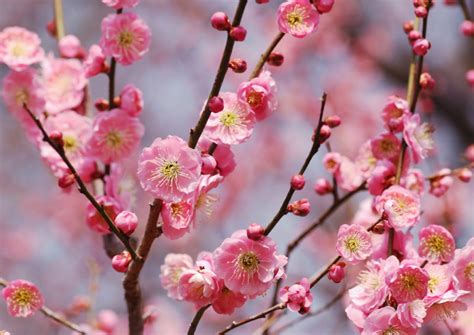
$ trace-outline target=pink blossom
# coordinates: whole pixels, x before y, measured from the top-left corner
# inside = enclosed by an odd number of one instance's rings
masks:
[[[131,117],[124,111],[120,109],[113,109],[112,111],[99,113],[96,117],[93,124],[93,132],[87,145],[88,152],[91,156],[101,160],[103,163],[108,164],[128,158],[135,150],[138,147],[140,140],[144,133],[144,127],[137,118]]]
[[[404,122],[404,118],[410,115],[409,109],[407,101],[396,96],[391,96],[388,98],[388,102],[385,106],[382,112],[382,117],[385,123],[387,129],[392,132],[400,132],[403,130]]]
[[[100,42],[104,55],[108,57],[114,57],[121,65],[129,65],[136,61],[140,60],[148,50],[151,40],[151,33],[149,27],[134,13],[129,12],[121,14],[111,14],[104,18],[102,22],[102,34]]]
[[[102,2],[106,5],[115,9],[127,8],[131,8],[136,6],[139,2],[141,0],[102,0]]]
[[[199,154],[196,150],[190,149],[185,141],[178,137],[169,135],[166,139],[156,138],[150,147],[144,148],[140,156],[138,166],[138,175],[142,188],[156,197],[168,202],[179,202],[196,190],[201,172],[201,159]]]
[[[278,262],[277,266],[274,271],[274,279],[272,280],[276,281],[280,279],[284,280],[287,276],[285,272],[285,268],[288,263],[288,257],[284,255],[277,255]]]
[[[386,279],[392,296],[398,303],[405,303],[424,298],[428,292],[428,286],[429,276],[426,271],[418,266],[403,262],[394,275]]]
[[[135,213],[128,211],[121,211],[116,217],[114,221],[115,225],[124,233],[127,235],[131,235],[135,230],[138,225],[138,219]]]
[[[98,313],[97,318],[97,328],[107,333],[113,333],[116,329],[118,325],[119,321],[119,317],[118,316],[114,311],[110,310],[102,310]]]
[[[327,179],[323,178],[318,178],[320,179],[317,179],[314,185],[314,190],[317,194],[322,195],[324,195],[332,192],[333,188],[331,184]]]
[[[449,189],[452,185],[455,179],[451,176],[452,172],[449,168],[444,168],[439,171],[436,174],[433,178],[430,178],[430,188],[429,192],[434,195],[434,196],[439,197],[443,196]]]
[[[429,226],[422,228],[419,233],[419,238],[420,242],[418,250],[420,256],[425,257],[429,262],[437,264],[451,261],[454,257],[455,243],[453,236],[446,228],[438,225],[429,225]]]
[[[29,281],[19,279],[9,282],[7,285],[2,291],[2,295],[6,302],[9,314],[14,317],[28,317],[34,314],[39,309],[43,307],[44,303],[43,297],[37,287]]]
[[[93,230],[101,234],[106,234],[110,232],[110,229],[106,221],[90,202],[86,209],[87,213],[86,222],[89,227]],[[120,206],[116,200],[108,196],[100,196],[95,199],[103,207],[105,211],[112,221],[114,221],[116,217],[121,211]]]
[[[111,261],[113,269],[118,272],[124,273],[127,272],[129,264],[130,264],[132,260],[131,255],[128,251],[124,251],[114,256]]]
[[[415,335],[416,331],[406,327],[405,325],[401,323],[397,316],[396,310],[393,307],[387,306],[373,311],[367,318],[364,323],[363,328],[361,335],[388,334],[411,335]]]
[[[434,148],[434,142],[432,136],[434,129],[432,126],[427,123],[420,124],[420,116],[417,114],[411,116],[404,119],[404,125],[403,136],[408,146],[411,150],[413,157],[413,161],[417,163],[426,158],[429,154],[433,152]]]
[[[424,322],[435,321],[444,321],[456,318],[456,316],[459,311],[463,311],[467,309],[466,305],[461,298],[471,293],[470,291],[462,290],[452,289],[439,296],[429,299],[425,299],[428,308],[426,317]]]
[[[372,141],[368,140],[362,144],[359,149],[355,162],[358,168],[362,174],[365,179],[369,178],[378,161],[374,156],[372,152],[371,146],[371,142]]]
[[[281,301],[287,304],[289,310],[303,314],[307,313],[312,305],[313,299],[310,289],[310,284],[307,278],[303,278],[300,282],[289,287],[287,286],[279,290],[279,297]]]
[[[380,159],[385,159],[393,161],[397,160],[400,153],[401,143],[399,139],[392,133],[387,133],[379,135],[371,140],[371,149],[373,154],[375,158]]]
[[[218,199],[218,197],[210,193],[211,190],[215,188],[223,181],[223,177],[217,174],[215,175],[203,175],[200,177],[198,186],[195,192],[194,197],[195,222],[199,223],[210,218],[213,212],[214,206]]]
[[[271,285],[274,278],[275,270],[278,266],[279,262],[276,252],[276,245],[268,236],[259,241],[254,241],[247,238],[246,234],[246,230],[238,230],[232,234],[231,238],[226,238],[220,246],[214,251],[214,259],[216,272],[224,282],[225,286],[235,292],[253,297],[263,294]]]
[[[376,205],[377,211],[381,214],[385,213],[387,215],[388,223],[390,226],[398,230],[412,226],[418,222],[420,217],[420,201],[419,197],[402,187],[397,185],[393,185],[383,192],[380,196],[376,198]]]
[[[340,156],[340,162],[339,167],[336,171],[334,176],[339,187],[343,190],[348,191],[352,191],[361,185],[364,181],[363,172],[359,169],[358,165],[348,158],[344,156]]]
[[[278,26],[280,31],[284,33],[288,33],[297,38],[302,38],[315,31],[319,23],[319,13],[308,0],[288,0],[280,5],[278,9]]]
[[[350,225],[344,224],[339,229],[337,236],[336,248],[339,254],[348,262],[354,264],[370,256],[372,249],[371,237],[369,232],[361,226],[356,224]]]
[[[398,318],[402,324],[411,328],[416,329],[421,327],[424,319],[426,315],[426,311],[427,309],[424,302],[421,300],[415,300],[411,302],[398,305],[397,310],[397,314]]]
[[[339,168],[340,166],[341,160],[341,156],[339,153],[335,152],[329,152],[324,156],[323,161],[324,166],[327,171],[333,174],[335,174]]]
[[[82,102],[84,95],[84,88],[87,83],[82,66],[78,60],[74,59],[55,59],[49,56],[42,64],[44,82],[46,105],[46,109],[49,114],[56,114],[76,107]]]
[[[192,269],[184,270],[180,277],[178,285],[179,293],[184,300],[194,303],[196,309],[212,303],[216,300],[221,290],[218,279],[215,273],[212,271],[209,263],[205,261],[197,261],[197,269]]]
[[[91,180],[91,175],[95,170],[95,164],[93,160],[86,155],[86,144],[91,134],[91,124],[90,119],[75,112],[71,111],[66,111],[55,116],[51,116],[47,118],[44,124],[45,130],[49,133],[56,131],[62,133],[64,145],[63,147],[66,155],[81,177],[86,181]],[[61,158],[51,146],[45,142],[41,142],[39,145],[41,156],[51,169],[54,175],[59,178],[70,173],[68,168]]]
[[[106,59],[100,46],[93,44],[89,49],[89,51],[85,60],[83,63],[84,71],[86,78],[90,78],[104,72],[105,73],[108,69],[106,63]]]
[[[226,287],[222,281],[220,285],[222,287],[216,300],[212,303],[212,307],[216,313],[229,315],[233,314],[236,309],[244,305],[248,298],[243,294],[232,291]]]
[[[383,191],[393,184],[395,180],[396,170],[395,165],[391,162],[387,160],[381,160],[383,161],[378,161],[376,167],[372,171],[367,181],[368,190],[370,194],[375,195],[379,195],[383,193]]]
[[[120,94],[120,108],[125,111],[131,116],[136,117],[140,115],[143,109],[143,99],[142,92],[132,84],[127,84],[122,90]]]
[[[162,287],[167,291],[168,297],[179,300],[182,300],[182,297],[179,292],[178,289],[179,280],[183,272],[193,268],[193,260],[189,255],[185,254],[177,254],[171,253],[166,255],[164,263],[160,268],[160,278]]]
[[[239,100],[235,93],[226,92],[219,95],[224,100],[224,109],[220,112],[216,113],[212,113],[206,125],[204,132],[205,136],[219,145],[224,144],[230,145],[244,143],[252,134],[255,123],[255,115],[254,113],[245,102]]]
[[[344,269],[346,265],[344,262],[339,262],[337,263],[332,265],[329,270],[328,273],[328,278],[335,283],[339,283],[344,279],[345,275],[345,271]]]
[[[427,272],[429,276],[428,288],[428,292],[427,296],[424,300],[434,297],[439,297],[445,293],[449,288],[453,280],[452,281],[453,276],[452,275],[453,269],[452,264],[437,265],[431,264],[427,264],[424,268]]]
[[[420,196],[423,195],[424,189],[424,184],[425,178],[422,171],[418,169],[410,169],[407,174],[402,180],[402,186],[406,188],[408,190]]]
[[[269,71],[263,71],[259,76],[241,84],[238,89],[237,94],[239,98],[247,103],[255,114],[256,119],[260,121],[266,118],[277,109],[278,102],[277,101],[277,89],[276,84]]]
[[[161,211],[161,215],[163,222],[163,232],[166,237],[170,239],[177,239],[181,237],[186,233],[190,231],[190,227],[193,222],[195,217],[194,205],[194,199],[188,199],[175,203],[164,202]]]
[[[15,27],[8,27],[0,32],[0,62],[5,64],[15,71],[23,71],[30,65],[40,62],[44,56],[44,51],[40,46],[41,42],[38,35],[23,28],[14,26]]]
[[[311,209],[311,206],[308,200],[308,199],[305,198],[294,201],[287,206],[287,211],[292,213],[297,216],[305,216],[309,214]]]
[[[216,147],[214,151],[213,156],[215,158],[217,165],[217,169],[220,175],[224,177],[228,175],[235,169],[236,165],[234,158],[234,155],[231,149],[230,145],[221,144]],[[211,145],[212,141],[205,137],[201,137],[198,143],[197,147],[202,153],[206,153]]]
[[[459,288],[463,290],[467,290],[472,291],[474,288],[474,240],[472,237],[463,249],[456,251],[455,258],[453,261],[455,265],[454,277],[455,276],[459,282]]]
[[[65,57],[66,58],[81,58],[83,57],[85,52],[84,51],[79,40],[76,36],[72,35],[67,35],[63,37],[62,37],[58,44],[61,56]]]

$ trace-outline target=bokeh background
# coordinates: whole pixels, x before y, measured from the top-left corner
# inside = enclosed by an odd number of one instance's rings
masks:
[[[414,17],[410,0],[336,0],[333,12],[322,16],[318,32],[303,39],[286,37],[276,49],[286,55],[283,67],[270,68],[277,83],[279,92],[279,108],[273,116],[258,125],[251,140],[235,148],[237,169],[215,192],[219,197],[212,219],[206,220],[183,239],[173,242],[161,237],[155,244],[142,276],[142,288],[147,302],[157,305],[158,321],[153,334],[183,334],[194,314],[191,304],[169,300],[159,281],[159,268],[168,252],[186,252],[194,258],[200,250],[214,250],[225,237],[253,222],[265,225],[279,208],[287,189],[289,177],[298,170],[309,148],[323,90],[328,93],[327,114],[341,115],[343,122],[330,139],[332,149],[354,159],[358,149],[367,138],[383,131],[380,113],[387,97],[393,94],[404,96],[411,53],[401,23]],[[101,238],[86,227],[84,220],[85,200],[77,193],[63,193],[18,124],[0,102],[0,276],[10,280],[20,278],[35,282],[44,294],[48,306],[56,310],[66,310],[78,296],[88,296],[92,301],[91,311],[73,319],[78,323],[90,320],[102,309],[110,309],[125,318],[126,309],[122,296],[121,275],[115,272],[103,250]],[[214,11],[224,11],[232,16],[237,0],[144,0],[133,10],[147,22],[153,33],[151,48],[143,60],[127,67],[117,66],[117,90],[127,83],[134,83],[144,92],[145,108],[140,120],[147,126],[142,146],[150,144],[154,138],[174,134],[187,139],[189,130],[195,123],[212,83],[225,41],[225,35],[212,29],[208,20]],[[425,61],[426,67],[438,83],[431,96],[422,96],[417,110],[436,125],[437,154],[419,166],[428,174],[442,167],[456,167],[463,164],[462,153],[467,145],[474,142],[474,107],[473,91],[465,82],[465,72],[474,67],[474,42],[460,34],[458,28],[463,19],[461,7],[444,5],[441,0],[430,13],[427,35],[433,45]],[[288,277],[289,283],[310,275],[334,255],[334,233],[340,224],[349,222],[358,205],[368,195],[359,195],[312,235],[292,256]],[[424,204],[424,221],[451,226],[460,248],[473,234],[473,187],[457,181],[446,197],[439,199],[427,194]],[[236,44],[233,56],[246,59],[250,69],[277,32],[276,11],[280,1],[273,0],[265,6],[250,0],[242,22],[248,31],[246,42]],[[0,29],[15,25],[37,32],[41,37],[44,49],[57,54],[56,42],[46,33],[45,26],[53,17],[53,0],[0,0]],[[98,0],[63,0],[66,33],[78,36],[86,48],[99,41],[101,19],[112,11]],[[317,177],[328,177],[321,167],[323,148],[309,167],[307,188],[299,194],[310,199],[313,209],[307,218],[284,217],[272,234],[283,254],[289,240],[306,227],[330,204],[331,199],[317,196],[311,189]],[[321,334],[356,334],[355,330],[346,319],[342,302],[322,316],[309,318],[285,334],[311,334],[318,328]],[[0,303],[0,327],[15,335],[32,334],[70,334],[39,314],[25,320],[8,317],[4,303]],[[209,310],[199,327],[199,334],[212,334],[233,321],[265,308],[269,301],[270,295],[247,303],[231,317],[222,317]],[[340,286],[323,280],[314,291],[315,309],[329,301],[340,290]],[[107,83],[105,75],[90,80],[93,99],[107,96]],[[142,221],[146,218],[149,197],[137,187],[135,209]],[[236,74],[229,71],[222,91],[233,91],[250,73]],[[247,335],[260,324],[256,322],[235,332]],[[130,179],[134,180],[136,158],[128,163]],[[447,333],[442,327],[427,330],[429,334]],[[0,78],[6,76],[7,68],[1,65]],[[125,328],[115,334],[126,334]]]

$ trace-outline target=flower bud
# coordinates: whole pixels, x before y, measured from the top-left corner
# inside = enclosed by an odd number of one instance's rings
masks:
[[[105,111],[109,109],[109,104],[108,100],[101,98],[99,99],[97,99],[94,104],[96,109],[99,111]]]
[[[118,272],[125,272],[128,270],[128,266],[130,263],[132,259],[130,254],[128,251],[124,251],[120,254],[116,255],[112,258],[112,267]]]
[[[247,32],[245,28],[241,26],[236,26],[238,27],[232,27],[229,34],[233,40],[238,41],[244,41],[246,37]]]
[[[223,12],[216,12],[212,15],[211,20],[211,24],[214,29],[221,31],[227,31],[231,28],[231,24],[229,19],[227,15]]]
[[[63,135],[60,131],[54,130],[49,134],[49,137],[56,147],[61,148],[65,147],[64,146]]]
[[[339,126],[341,123],[341,119],[340,117],[336,115],[332,115],[325,118],[323,122],[328,126],[331,128],[335,128]]]
[[[408,33],[408,38],[410,42],[410,44],[412,44],[416,41],[420,39],[422,36],[420,32],[416,30],[413,30]]]
[[[474,69],[472,69],[467,71],[465,77],[468,84],[472,87],[474,87]]]
[[[247,62],[243,59],[239,58],[235,58],[231,60],[230,59],[229,66],[235,73],[242,73],[246,71],[247,69]]]
[[[111,310],[103,310],[98,313],[97,322],[97,328],[102,331],[107,333],[108,334],[114,333],[118,325],[119,319],[116,313]]]
[[[317,179],[314,186],[314,190],[317,194],[321,195],[325,195],[332,192],[333,189],[331,184],[327,179],[323,178],[318,178],[320,179]]]
[[[339,262],[337,263],[332,265],[329,270],[328,273],[328,278],[335,283],[339,283],[343,280],[345,276],[345,272],[344,267],[347,265],[343,262]]]
[[[435,81],[432,77],[428,72],[425,72],[420,75],[420,79],[419,83],[421,88],[424,89],[433,89],[435,86]]]
[[[223,99],[217,96],[215,96],[210,99],[209,98],[208,105],[209,109],[212,113],[216,113],[221,112],[224,108],[224,103]]]
[[[463,35],[467,37],[471,37],[474,36],[474,22],[472,21],[466,20],[462,22],[462,23],[460,26],[460,31]]]
[[[57,29],[56,25],[55,20],[52,20],[47,23],[46,28],[47,32],[49,33],[51,37],[56,38],[57,33]]]
[[[84,50],[81,46],[79,39],[76,36],[72,35],[67,35],[60,39],[60,40],[58,44],[59,50],[62,57],[69,58],[77,58],[82,59],[84,58],[86,54]]]
[[[272,52],[269,56],[267,60],[267,63],[272,66],[280,66],[282,65],[284,61],[284,55],[278,52]]]
[[[255,0],[257,4],[264,4],[269,2],[269,0]]]
[[[472,171],[468,168],[463,168],[457,172],[457,176],[459,180],[466,183],[470,181],[472,177]]]
[[[474,162],[474,144],[470,144],[465,150],[464,155],[466,159],[470,162]]]
[[[134,232],[138,225],[138,219],[135,213],[128,211],[121,211],[116,217],[114,221],[115,225],[126,235],[130,235]]]
[[[295,175],[294,175],[291,180],[291,187],[295,190],[300,190],[304,188],[305,184],[305,179],[303,175],[299,174]]]
[[[327,125],[323,124],[321,128],[319,134],[319,143],[324,143],[331,135],[331,128]]]
[[[64,189],[69,187],[74,184],[75,180],[75,178],[73,174],[69,173],[62,176],[58,179],[58,185],[59,187]]]
[[[373,227],[371,231],[375,234],[379,234],[378,235],[384,234],[385,230],[385,224],[383,222],[379,222]]]
[[[287,210],[295,215],[300,216],[304,216],[308,215],[311,209],[310,203],[309,203],[308,199],[304,198],[299,200],[298,200],[288,205]]]
[[[427,16],[428,12],[427,8],[423,6],[419,6],[415,8],[415,16],[419,18],[425,18]]]
[[[261,240],[264,236],[265,229],[262,226],[255,223],[251,223],[247,229],[247,237],[251,240],[257,241]]]
[[[315,4],[316,8],[320,14],[322,14],[330,12],[333,6],[335,1],[333,0],[316,0],[312,2]]]
[[[411,33],[409,32],[413,31],[414,27],[414,22],[412,21],[405,21],[403,25],[403,29],[406,34]]]
[[[428,50],[431,48],[431,43],[426,39],[419,39],[415,41],[413,45],[413,50],[415,54],[419,56],[423,56],[427,54]]]
[[[207,154],[203,154],[201,158],[202,160],[202,166],[201,173],[204,175],[209,175],[214,173],[216,169],[217,165],[217,162],[215,158],[211,155]]]

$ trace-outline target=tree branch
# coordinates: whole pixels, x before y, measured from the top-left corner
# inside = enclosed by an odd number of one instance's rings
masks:
[[[286,35],[280,31],[274,38],[268,47],[265,51],[261,56],[259,60],[251,74],[249,79],[253,79],[259,75],[265,63],[268,59],[268,58],[275,48],[283,38]]]
[[[198,325],[201,319],[205,312],[211,305],[211,304],[204,306],[198,310],[193,319],[190,325],[188,330],[187,335],[194,335]]]
[[[62,39],[65,35],[64,21],[63,14],[62,0],[54,0],[54,14],[56,33],[56,37],[58,41]]]

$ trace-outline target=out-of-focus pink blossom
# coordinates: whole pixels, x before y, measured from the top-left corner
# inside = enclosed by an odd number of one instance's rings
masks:
[[[310,289],[310,284],[307,278],[303,278],[301,281],[289,287],[287,286],[281,289],[279,293],[279,297],[282,302],[286,303],[289,310],[303,314],[307,313],[312,305],[313,299]]]
[[[86,58],[83,63],[84,71],[86,78],[90,78],[97,75],[101,73],[104,73],[109,70],[106,63],[106,59],[100,46],[95,44],[90,47]]]
[[[30,65],[40,62],[44,56],[44,51],[40,46],[41,42],[38,35],[23,28],[14,26],[15,27],[7,27],[0,32],[0,62],[5,64],[15,71],[23,71]]]
[[[160,268],[160,278],[162,287],[167,291],[168,297],[173,299],[182,300],[182,297],[179,292],[178,288],[179,280],[183,272],[193,268],[193,260],[189,255],[185,254],[177,254],[171,253],[167,254],[164,260],[164,264]]]
[[[456,250],[455,258],[453,261],[455,270],[454,273],[455,276],[459,282],[459,289],[471,291],[474,289],[474,238],[471,238],[463,249],[459,250]]]
[[[290,34],[295,37],[302,38],[315,31],[319,23],[319,13],[308,0],[288,0],[280,5],[278,9],[278,27],[281,32]]]
[[[143,99],[142,92],[132,84],[127,84],[120,93],[120,109],[126,111],[130,116],[135,117],[139,116],[143,109]]]
[[[85,53],[78,38],[76,36],[72,35],[67,35],[63,37],[62,37],[58,44],[60,53],[62,57],[69,58],[83,58],[85,54]]]
[[[102,2],[106,5],[115,9],[127,8],[131,8],[136,6],[139,2],[141,0],[102,0]]]
[[[397,159],[400,153],[401,143],[399,139],[392,133],[387,133],[379,135],[371,140],[371,146],[372,152],[375,158],[380,159],[385,159],[393,161]]]
[[[14,317],[28,317],[34,314],[38,309],[42,308],[44,304],[44,300],[38,288],[31,282],[19,279],[9,282],[7,285],[2,291],[2,295],[6,302],[9,314]]]
[[[106,221],[90,202],[86,207],[87,213],[86,222],[91,229],[101,234],[106,234],[110,232],[110,229]],[[115,220],[116,217],[121,211],[120,205],[118,204],[116,200],[108,196],[99,196],[96,200],[103,208],[112,221]]]
[[[97,328],[109,334],[109,333],[113,333],[118,325],[119,321],[119,317],[118,316],[114,311],[106,309],[107,310],[102,310],[98,313],[97,318]]]
[[[445,168],[438,171],[434,177],[430,179],[430,188],[429,192],[434,195],[434,196],[439,197],[443,196],[449,189],[452,185],[454,181],[454,179],[451,175],[452,171],[447,168]]]
[[[331,11],[334,4],[335,0],[316,0],[312,3],[314,3],[319,13],[322,14],[327,13]]]
[[[313,187],[315,192],[320,195],[324,195],[332,192],[333,189],[331,184],[327,179],[323,178],[318,178],[320,179],[317,179]]]
[[[386,128],[390,131],[395,132],[401,132],[403,129],[403,122],[404,118],[410,114],[409,109],[408,103],[407,101],[396,96],[391,96],[388,98],[388,102],[385,106],[382,112],[382,119],[384,120]]]
[[[420,124],[420,118],[419,113],[411,116],[404,119],[404,125],[403,136],[408,146],[411,150],[413,157],[414,162],[418,163],[432,153],[434,149],[434,142],[432,136],[434,129],[432,126],[427,123]]]

